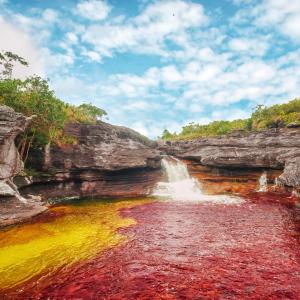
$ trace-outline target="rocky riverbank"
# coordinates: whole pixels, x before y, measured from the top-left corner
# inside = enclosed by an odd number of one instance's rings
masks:
[[[74,124],[66,126],[65,130],[68,135],[73,137],[76,141],[76,145],[50,146],[44,150],[35,150],[30,155],[30,165],[38,172],[33,177],[17,177],[15,181],[23,195],[33,194],[40,195],[43,199],[51,202],[69,198],[102,197],[135,197],[148,195],[151,189],[159,179],[161,175],[160,164],[161,157],[159,152],[156,148],[156,143],[149,140],[132,130],[127,128],[111,125],[100,121],[97,125]]]
[[[238,192],[239,186],[235,187],[231,182],[237,182],[243,180],[245,190],[250,186],[254,190],[262,170],[269,170],[269,181],[273,182],[276,176],[278,183],[295,192],[300,192],[300,129],[273,129],[265,131],[252,133],[238,132],[225,136],[184,141],[157,143],[149,140],[131,129],[112,125],[99,121],[97,125],[70,124],[65,127],[65,133],[73,139],[73,144],[57,145],[48,145],[44,148],[35,148],[31,150],[27,164],[32,170],[25,175],[19,175],[23,168],[15,143],[15,138],[24,131],[30,119],[26,118],[21,114],[15,112],[10,108],[1,106],[0,112],[0,225],[12,224],[37,214],[45,210],[47,204],[69,199],[115,197],[139,197],[149,195],[155,185],[162,178],[161,161],[162,155],[167,154],[176,156],[190,161],[189,166],[191,174],[205,182],[215,183],[214,187],[208,184],[208,193]]]
[[[75,198],[128,197],[147,196],[161,176],[160,153],[156,148],[156,143],[149,140],[131,129],[112,125],[99,121],[97,125],[72,124],[65,126],[65,133],[73,139],[73,144],[61,145],[48,145],[44,148],[35,148],[30,152],[27,164],[30,168],[31,174],[25,175],[19,174],[24,168],[15,145],[15,139],[18,134],[24,131],[29,119],[7,107],[1,107],[0,114],[1,167],[0,178],[0,205],[1,219],[0,224],[10,224],[18,221],[40,212],[35,206],[41,207],[41,211],[47,208],[39,203],[40,198],[44,204]],[[33,214],[28,215],[27,207]]]
[[[40,213],[47,209],[41,202],[36,199],[22,197],[13,181],[14,176],[20,173],[23,169],[23,163],[20,158],[18,151],[15,145],[15,138],[26,129],[28,122],[30,122],[30,118],[27,118],[21,114],[14,112],[14,110],[6,106],[0,106],[0,225],[10,225]]]
[[[282,170],[281,174],[278,178],[278,183],[299,192],[300,188],[300,128],[284,128],[282,129],[272,129],[264,131],[247,133],[242,131],[235,132],[229,135],[217,137],[203,138],[186,141],[167,142],[160,145],[159,149],[169,154],[179,158],[191,160],[203,166],[226,169],[230,171],[236,169],[264,170],[273,169]]]

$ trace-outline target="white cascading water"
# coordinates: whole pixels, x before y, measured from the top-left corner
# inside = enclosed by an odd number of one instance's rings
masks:
[[[277,178],[276,176],[275,181],[274,183],[275,187],[282,188],[284,186],[282,182],[278,179],[278,176]]]
[[[200,183],[194,178],[189,175],[187,167],[183,162],[173,157],[167,157],[162,159],[162,166],[166,174],[167,181],[163,182],[159,182],[154,190],[152,195],[158,197],[162,197],[168,199],[179,201],[188,201],[211,202],[229,204],[235,204],[243,202],[240,198],[231,196],[223,195],[207,195],[202,192]]]
[[[262,192],[266,192],[268,191],[267,180],[267,173],[265,172],[264,171],[259,180],[259,190],[257,191]]]

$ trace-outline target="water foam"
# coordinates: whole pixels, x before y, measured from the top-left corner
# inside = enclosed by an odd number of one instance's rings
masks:
[[[208,195],[204,194],[202,190],[201,185],[197,180],[189,175],[187,167],[183,162],[173,157],[168,156],[162,159],[162,166],[167,178],[167,181],[161,182],[158,183],[153,192],[153,196],[165,198],[177,201],[186,201],[209,202],[227,204],[237,204],[242,202],[242,199],[233,196],[223,195]]]
[[[259,187],[258,192],[267,192],[268,190],[267,176],[267,172],[263,172],[259,180]]]

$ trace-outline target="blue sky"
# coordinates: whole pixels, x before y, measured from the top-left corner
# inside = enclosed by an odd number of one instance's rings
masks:
[[[54,0],[0,0],[0,49],[12,51],[26,58],[30,64],[29,68],[16,68],[15,76],[23,77],[34,73],[49,78],[51,86],[60,98],[74,104],[90,102],[106,110],[111,123],[130,127],[152,138],[158,136],[165,127],[174,132],[189,122],[205,123],[220,119],[228,120],[248,117],[255,105],[280,103],[300,96],[300,0],[200,0],[196,1],[174,0],[149,1],[145,0],[66,0],[62,1]]]

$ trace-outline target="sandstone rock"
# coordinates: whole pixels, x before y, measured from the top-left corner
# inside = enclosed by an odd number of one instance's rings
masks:
[[[291,187],[295,188],[299,190],[300,190],[300,157],[293,159],[287,161],[285,166],[283,174],[279,177],[279,181],[285,185]]]
[[[187,141],[181,141],[165,144],[159,148],[168,153],[176,156],[180,158],[190,159],[199,163],[205,166],[227,168],[244,168],[254,169],[259,168],[284,170],[284,173],[279,177],[279,181],[285,185],[299,189],[300,187],[300,169],[299,165],[300,153],[300,128],[286,128],[282,129],[272,129],[264,131],[248,133],[244,132],[238,132],[225,136],[207,138],[203,138]]]
[[[16,193],[16,191],[9,185],[3,180],[1,180],[0,183],[0,195],[6,197],[11,196],[9,197],[14,197]]]
[[[299,128],[300,126],[300,124],[296,122],[291,122],[293,123],[289,123],[287,126],[287,128]]]
[[[100,121],[98,125],[92,125],[74,124],[66,126],[65,130],[67,134],[74,136],[78,141],[78,145],[73,145],[61,147],[55,146],[51,146],[47,166],[49,170],[58,171],[91,169],[116,171],[117,170],[136,168],[158,168],[160,165],[160,157],[159,152],[155,148],[156,144],[134,131],[130,129],[123,127],[111,125]]]
[[[143,196],[149,194],[156,183],[161,177],[160,162],[161,158],[160,151],[156,149],[156,143],[149,140],[131,129],[123,127],[111,125],[100,121],[97,125],[73,124],[66,126],[65,130],[67,134],[75,137],[78,142],[76,145],[55,146],[51,145],[45,152],[43,159],[37,160],[36,158],[42,155],[38,153],[31,154],[32,158],[31,160],[33,167],[39,170],[43,170],[43,174],[37,177],[33,177],[30,184],[26,185],[22,179],[17,181],[22,190],[22,194],[41,194],[44,199],[57,201],[64,198],[105,197],[126,197]]]
[[[266,131],[250,133],[242,133],[231,135],[218,137],[204,138],[194,140],[173,142],[169,146],[167,145],[160,149],[164,150],[168,153],[172,154],[178,157],[192,159],[198,161],[203,165],[216,167],[249,168],[272,168],[283,169],[286,161],[300,156],[300,129],[272,129]]]
[[[12,177],[20,172],[23,168],[23,164],[20,158],[17,150],[15,144],[15,139],[17,135],[25,130],[28,121],[26,117],[20,113],[16,113],[13,109],[6,106],[0,106],[0,179],[4,179]]]
[[[15,139],[19,133],[24,131],[30,119],[19,113],[16,113],[13,109],[6,106],[0,106],[0,226],[4,226],[14,224],[27,219],[48,209],[40,203],[27,201],[28,200],[21,196],[16,186],[12,181],[12,178],[17,174],[23,170],[23,164],[21,160],[17,149],[15,145]]]

